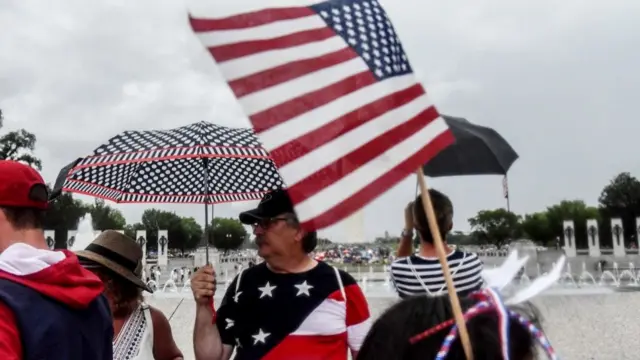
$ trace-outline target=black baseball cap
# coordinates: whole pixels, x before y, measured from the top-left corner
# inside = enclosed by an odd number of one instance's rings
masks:
[[[251,210],[240,213],[239,218],[240,222],[247,225],[255,224],[258,220],[273,218],[285,213],[295,213],[293,204],[286,190],[282,189],[278,189],[265,194],[256,208]]]

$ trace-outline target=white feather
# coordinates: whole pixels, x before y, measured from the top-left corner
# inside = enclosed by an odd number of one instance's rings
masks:
[[[554,265],[551,271],[547,274],[537,278],[526,288],[518,292],[504,303],[508,305],[518,304],[528,300],[538,295],[556,283],[560,278],[567,258],[563,255]]]
[[[514,249],[500,267],[493,269],[489,269],[483,270],[482,275],[486,287],[494,288],[500,290],[510,284],[529,259],[529,256],[526,256],[521,259],[518,259],[518,253]]]

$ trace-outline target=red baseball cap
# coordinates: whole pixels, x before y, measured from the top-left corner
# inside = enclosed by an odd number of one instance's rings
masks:
[[[48,206],[48,189],[41,175],[33,168],[20,162],[8,160],[0,160],[0,206],[13,207],[32,208],[46,210]]]

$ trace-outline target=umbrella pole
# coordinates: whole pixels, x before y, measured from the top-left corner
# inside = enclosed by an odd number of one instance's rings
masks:
[[[209,219],[208,212],[208,205],[205,200],[205,225],[204,229],[205,247],[205,259],[206,265],[210,265],[209,258],[209,246],[208,227],[208,221],[209,223],[208,217]]]
[[[208,176],[208,158],[203,158],[203,167],[204,171],[203,174],[204,186],[204,190],[205,198],[204,196],[205,216],[204,230],[205,246],[205,260],[207,265],[211,264],[210,263],[209,258],[209,240],[208,231],[209,227],[208,204],[208,197],[209,193],[208,184],[209,181]]]
[[[425,177],[420,167],[416,171],[418,182],[421,192],[421,198],[438,257],[442,268],[447,287],[448,293],[454,316],[455,322],[459,331],[461,341],[467,360],[473,360],[473,354],[470,340],[460,303],[452,278],[450,269],[447,260],[447,256],[445,252],[444,243],[442,239],[429,193]]]

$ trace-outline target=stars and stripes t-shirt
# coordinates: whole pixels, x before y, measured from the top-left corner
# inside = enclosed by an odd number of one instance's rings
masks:
[[[446,285],[441,266],[437,257],[429,258],[416,255],[398,259],[391,264],[391,277],[399,296],[403,298],[412,295],[441,295],[447,292]],[[476,254],[454,250],[447,257],[454,284],[459,295],[464,296],[481,288],[483,284],[481,275],[483,264]]]
[[[277,274],[269,270],[265,263],[247,269],[237,276],[229,286],[217,314],[216,322],[223,343],[234,346],[236,350],[236,359],[260,359],[347,360],[347,350],[358,351],[371,325],[369,310],[365,297],[353,277],[320,261],[317,266],[308,272],[296,274]]]

